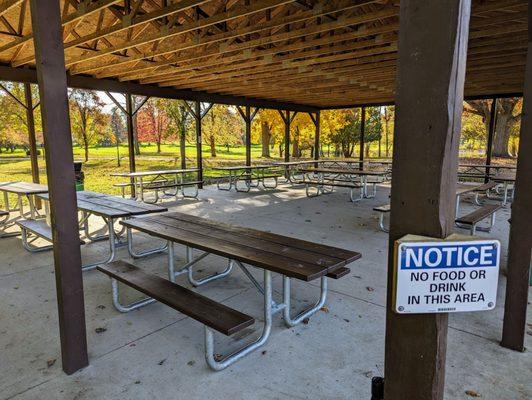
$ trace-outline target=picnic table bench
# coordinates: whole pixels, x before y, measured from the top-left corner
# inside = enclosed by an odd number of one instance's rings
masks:
[[[475,235],[476,230],[481,230],[486,232],[490,232],[492,228],[495,224],[496,213],[502,206],[498,204],[489,204],[481,207],[464,216],[459,217],[455,220],[456,226],[462,227],[469,228],[471,235]],[[488,227],[477,227],[478,223],[490,217],[490,223]]]
[[[0,210],[0,238],[10,237],[18,235],[22,232],[19,231],[6,233],[6,229],[15,226],[18,221],[28,218],[34,219],[40,214],[35,206],[34,198],[36,195],[48,192],[48,187],[44,185],[27,182],[19,182],[4,182],[0,183],[0,189],[3,193],[4,203],[4,209]],[[10,206],[9,195],[13,195],[17,196],[17,205],[13,207]],[[26,198],[29,205],[29,210],[27,213],[24,209],[24,198]],[[10,219],[11,213],[19,211],[17,215]]]
[[[130,187],[135,187],[138,192],[137,197],[143,202],[156,203],[160,198],[159,192],[162,191],[164,196],[177,198],[180,194],[186,198],[197,198],[199,185],[203,184],[203,181],[197,180],[185,180],[186,175],[192,173],[196,173],[200,170],[197,168],[192,168],[188,169],[177,169],[133,172],[128,172],[112,173],[111,176],[118,177],[123,177],[130,178],[131,182],[118,183],[113,185],[122,189],[122,197],[125,197],[125,188]],[[149,201],[145,199],[145,192],[154,192],[155,196],[154,201]],[[188,187],[194,187],[195,191],[191,194],[187,194],[184,189]],[[169,192],[168,189],[174,189],[174,192]],[[167,177],[172,175],[172,179]]]
[[[140,275],[135,268],[118,264],[98,268],[111,277],[113,301],[116,308],[122,312],[130,311],[159,300],[205,324],[206,361],[212,369],[219,370],[225,368],[265,343],[271,332],[273,315],[282,311],[286,326],[293,326],[316,313],[325,303],[327,291],[327,278],[338,279],[349,273],[347,264],[360,258],[360,253],[261,231],[227,224],[176,212],[171,212],[120,221],[129,230],[137,230],[168,241],[168,270],[169,284],[154,279],[146,273]],[[222,323],[220,316],[215,318],[215,322],[200,316],[217,314],[201,298],[195,302],[197,307],[192,311],[190,304],[191,300],[176,283],[176,276],[186,274],[192,284],[196,286],[227,276],[235,265],[240,268],[264,298],[263,310],[265,323],[260,336],[254,341],[228,356],[215,359],[213,329],[226,334],[239,330],[241,326],[251,323],[252,318],[240,313],[229,328],[220,330],[214,323]],[[321,283],[320,297],[316,303],[294,317],[291,312],[291,279],[296,279],[307,282],[319,279]],[[193,279],[193,266],[211,253],[228,259],[228,265],[222,273],[216,273],[200,280]],[[140,291],[150,297],[125,305],[120,302],[117,280]],[[273,301],[272,272],[281,274],[283,278],[283,288],[282,301]],[[174,251],[174,243],[186,246],[186,263],[176,269]],[[263,282],[261,285],[245,264],[263,270]],[[194,257],[193,249],[203,252]],[[234,310],[225,310],[229,315],[234,315]]]
[[[304,168],[300,170],[305,174],[302,181],[306,186],[306,193],[308,197],[314,197],[323,194],[333,193],[333,187],[345,187],[350,189],[350,201],[355,202],[365,198],[373,198],[376,194],[376,185],[381,182],[390,173],[386,171],[365,170],[346,168]],[[316,187],[316,194],[309,193],[310,187]],[[360,189],[360,194],[358,197],[354,195],[354,189]],[[372,192],[368,193],[368,185],[372,185]]]
[[[253,188],[258,188],[262,183],[263,189],[275,189],[278,185],[278,179],[281,175],[276,169],[276,165],[253,165],[249,166],[226,166],[214,167],[215,170],[228,173],[227,176],[218,177],[217,184],[217,189],[229,191],[233,188],[239,192],[249,192]],[[227,186],[222,186],[222,180],[227,180],[228,178],[229,182]],[[238,188],[238,182],[244,182],[244,188]],[[272,179],[274,180],[274,184],[272,185],[267,184],[266,181]],[[255,179],[256,183],[252,183]]]
[[[156,205],[144,204],[131,200],[109,195],[87,191],[77,192],[77,207],[81,214],[80,225],[80,230],[84,231],[86,239],[92,242],[105,240],[109,242],[109,253],[104,260],[89,263],[82,266],[82,271],[93,269],[99,265],[115,261],[117,248],[127,245],[131,254],[136,257],[142,257],[167,250],[165,245],[159,248],[144,251],[140,253],[136,253],[133,248],[133,240],[131,232],[128,232],[127,238],[122,238],[125,228],[117,231],[115,226],[118,221],[136,216],[167,211],[167,209]],[[16,221],[22,231],[22,243],[24,248],[31,252],[39,252],[52,249],[52,245],[44,246],[36,246],[32,243],[38,238],[52,242],[52,232],[49,222],[45,219]],[[90,231],[89,219],[92,215],[104,220],[107,231],[107,234],[95,234]],[[45,201],[46,214],[49,215],[48,204],[49,194],[41,194],[37,196]]]

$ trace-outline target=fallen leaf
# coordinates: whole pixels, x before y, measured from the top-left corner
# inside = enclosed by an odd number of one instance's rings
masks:
[[[465,393],[467,396],[478,398],[483,397],[479,393],[473,390],[466,390]]]
[[[49,368],[53,366],[55,364],[56,360],[57,359],[49,359],[51,360],[47,360],[47,367]]]
[[[141,382],[140,380],[137,380],[133,383],[138,384],[142,383]]]
[[[107,328],[101,327],[99,327],[95,329],[95,332],[99,334],[104,332],[107,331]]]
[[[104,305],[99,305],[95,308],[102,310],[106,308],[106,306]]]
[[[268,352],[265,350],[264,350],[262,351],[262,355],[264,355]]]
[[[194,360],[190,360],[187,364],[187,365],[192,366],[196,363],[195,362]],[[216,356],[220,356],[219,355],[215,355],[215,360],[216,358]],[[219,361],[218,359],[217,361]]]
[[[373,374],[372,371],[368,371],[362,374],[364,375],[364,376],[368,378],[372,377]]]
[[[367,291],[372,292],[376,289],[373,288],[368,286],[367,288],[366,286]]]
[[[158,362],[158,365],[163,365],[165,363],[166,359],[166,358]]]
[[[221,361],[223,359],[222,355],[219,354],[215,354],[214,357],[215,361]]]
[[[310,320],[308,319],[310,318],[307,318],[303,319],[302,323],[306,325],[308,325]]]
[[[327,306],[323,306],[320,310],[326,313],[329,313],[330,310],[329,309]]]
[[[351,321],[348,319],[344,319],[345,322],[349,323]]]

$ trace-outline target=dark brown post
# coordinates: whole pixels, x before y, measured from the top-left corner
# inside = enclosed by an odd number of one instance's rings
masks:
[[[366,108],[362,106],[361,111],[361,115],[360,136],[360,145],[359,164],[359,168],[363,170],[364,156],[364,150],[365,142],[364,144],[365,134],[366,112]]]
[[[318,110],[315,114],[315,118],[313,121],[315,125],[315,129],[314,148],[314,158],[315,160],[319,160],[320,154],[320,113]]]
[[[135,145],[134,124],[133,120],[134,116],[134,112],[133,97],[130,93],[125,94],[126,110],[126,121],[127,131],[128,147],[129,169],[130,172],[136,172]],[[136,196],[135,180],[131,177],[131,196],[134,197]]]
[[[24,83],[25,103],[29,141],[30,154],[32,175],[32,179],[35,184],[40,182],[39,172],[37,151],[36,136],[32,92],[30,83]]]
[[[291,122],[291,118],[290,111],[287,110],[285,113],[285,117],[283,118],[285,123],[285,133],[284,138],[285,144],[284,142],[285,150],[284,159],[285,163],[290,161],[290,140]]]
[[[252,123],[251,110],[250,106],[246,106],[245,109],[245,130],[246,152],[246,166],[250,166],[251,164],[251,125]]]
[[[72,147],[69,114],[60,7],[58,0],[30,0],[30,6],[35,48],[36,61],[46,153],[46,164],[50,201],[51,220],[53,232],[53,248],[59,319],[59,326],[63,369],[68,375],[88,365],[85,317],[80,248]]]
[[[493,141],[495,133],[497,121],[497,98],[493,98],[490,111],[490,116],[488,136],[486,152],[486,165],[491,165],[492,153]],[[489,181],[490,168],[486,166],[485,177],[485,184]]]
[[[202,120],[201,103],[196,100],[195,105],[194,115],[196,123],[196,136],[197,158],[197,167],[199,170],[197,174],[198,180],[199,182],[203,182],[203,168],[202,145]],[[200,189],[203,188],[203,184],[201,183],[198,186]]]
[[[396,123],[391,201],[391,221],[390,226],[385,357],[385,400],[443,400],[448,319],[447,314],[400,315],[392,312],[393,282],[393,256],[394,242],[408,233],[444,239],[453,231],[458,154],[470,14],[470,0],[402,0],[400,4],[400,25],[396,103]]]
[[[523,94],[523,110],[522,114],[514,199],[512,206],[508,261],[508,271],[506,291],[504,321],[502,339],[502,346],[519,351],[524,351],[524,342],[525,336],[529,278],[531,261],[532,237],[530,233],[530,226],[532,226],[532,214],[529,209],[532,202],[532,69],[532,0],[529,0],[529,32],[528,52],[525,76],[525,82]]]

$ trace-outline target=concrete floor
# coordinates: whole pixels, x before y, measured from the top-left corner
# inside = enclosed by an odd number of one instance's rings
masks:
[[[265,192],[253,191],[249,194],[221,192],[210,186],[200,193],[201,200],[170,203],[171,209],[359,251],[364,257],[351,265],[351,274],[338,281],[331,281],[327,306],[307,323],[287,330],[277,314],[271,338],[265,346],[222,372],[211,372],[204,361],[202,325],[161,304],[155,304],[127,314],[119,314],[111,305],[110,283],[107,277],[95,270],[84,274],[87,326],[90,366],[70,377],[61,372],[54,280],[51,253],[31,254],[23,250],[19,238],[0,239],[0,399],[358,399],[370,399],[370,377],[383,375],[385,316],[387,235],[377,229],[377,217],[371,210],[373,206],[387,202],[389,191],[387,187],[379,187],[377,198],[352,204],[343,190],[330,195],[308,199],[302,189],[281,186],[277,190]],[[467,391],[479,394],[483,399],[510,400],[532,398],[532,355],[506,350],[499,346],[502,323],[505,279],[501,276],[497,308],[489,312],[450,315],[445,399],[468,399]],[[229,277],[196,290],[256,317],[261,318],[261,298],[239,270]],[[295,284],[293,292],[296,307],[302,307],[318,295],[317,285]],[[260,328],[260,322],[235,338],[216,337],[221,353],[254,336]],[[509,208],[498,214],[498,221],[492,235],[507,245]],[[165,276],[166,255],[135,261],[140,266]],[[106,251],[105,243],[85,245],[82,250],[85,259],[95,259]],[[225,266],[221,258],[209,257],[202,264],[203,273]],[[139,235],[139,246],[154,246],[154,240]],[[527,347],[532,345],[532,325],[528,324]],[[281,283],[277,276],[273,283],[278,291]],[[120,249],[123,258],[128,258],[125,249]],[[532,306],[527,319],[532,322]],[[463,211],[473,206],[465,203]],[[177,247],[182,258],[184,249]]]

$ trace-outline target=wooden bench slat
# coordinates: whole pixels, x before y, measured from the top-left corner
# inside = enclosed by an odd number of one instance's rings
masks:
[[[53,241],[52,229],[46,222],[45,220],[21,220],[16,222],[20,227],[34,234],[51,242]]]
[[[501,208],[503,206],[496,204],[491,204],[489,205],[485,205],[478,209],[464,216],[457,218],[455,222],[462,224],[471,225],[479,222],[485,218],[489,216]]]
[[[496,182],[491,181],[487,183],[479,186],[475,188],[475,192],[483,192],[491,189],[497,186],[499,184]]]
[[[231,335],[244,329],[254,324],[254,318],[208,298],[163,278],[145,272],[141,269],[124,261],[117,261],[113,263],[97,267],[97,269],[111,277],[180,312],[225,335]]]
[[[120,198],[118,197],[114,198],[104,197],[106,198],[98,197],[88,198],[84,201],[98,206],[102,206],[125,212],[129,215],[142,215],[147,213],[160,212],[167,210],[166,208],[152,205],[149,206],[137,201]]]
[[[239,233],[234,233],[228,234],[228,230],[222,227],[208,226],[182,220],[178,220],[162,215],[157,219],[159,222],[163,221],[170,226],[209,236],[236,244],[279,255],[289,258],[296,261],[317,265],[321,267],[333,267],[338,265],[342,260],[331,255],[325,255],[305,250],[292,247],[285,244],[266,241],[250,236],[243,235]]]
[[[120,222],[125,225],[145,233],[150,234],[185,245],[189,245],[194,248],[224,257],[233,259],[288,276],[305,281],[310,281],[319,278],[328,272],[328,268],[296,261],[279,255],[240,245],[224,240],[162,224],[149,218],[140,218]]]
[[[0,210],[0,216],[3,216],[1,217],[9,215],[9,212],[4,210]]]
[[[386,205],[377,206],[373,208],[374,211],[383,212],[383,213],[387,213],[391,211],[391,205],[389,204],[384,204]]]
[[[173,183],[158,185],[144,185],[145,190],[146,189],[167,189],[179,187],[186,186],[198,185],[204,183],[204,181],[192,181],[188,182],[183,182]]]
[[[361,185],[357,183],[338,183],[338,180],[332,181],[325,180],[325,181],[304,180],[299,183],[302,183],[316,185],[330,186],[348,188],[361,188]]]
[[[351,272],[350,268],[342,267],[330,272],[326,275],[329,278],[335,279],[339,279],[345,276]]]
[[[277,234],[239,226],[203,218],[178,212],[170,212],[164,214],[164,216],[180,220],[206,225],[217,228],[222,228],[228,231],[232,234],[237,234],[244,235],[276,243],[285,245],[319,254],[333,257],[348,263],[361,257],[359,253],[331,246],[299,239]]]

